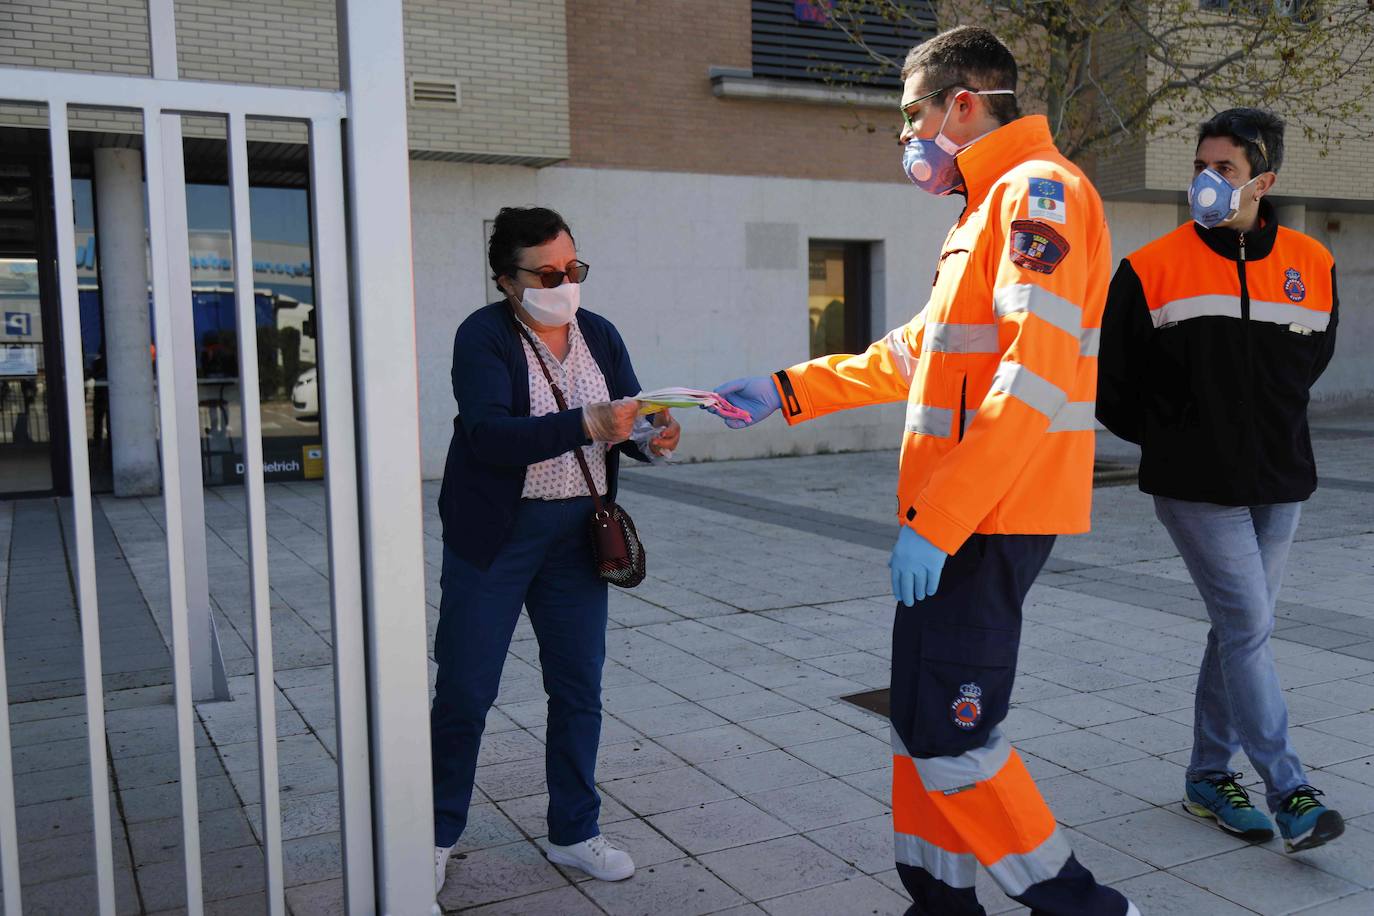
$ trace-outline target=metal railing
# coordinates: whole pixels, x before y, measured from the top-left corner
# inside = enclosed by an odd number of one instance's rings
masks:
[[[339,0],[341,92],[176,80],[173,0],[150,0],[153,78],[0,68],[0,100],[48,107],[67,418],[73,443],[86,442],[88,421],[83,382],[69,143],[69,112],[76,107],[141,112],[156,340],[156,365],[187,913],[203,913],[192,681],[194,623],[188,610],[187,529],[204,518],[200,506],[184,506],[184,469],[198,465],[200,454],[185,455],[185,397],[173,380],[192,352],[179,352],[175,312],[190,305],[180,118],[189,114],[224,118],[229,150],[236,302],[239,327],[255,327],[246,126],[249,117],[306,122],[308,129],[326,487],[345,902],[348,913],[436,914],[430,856],[432,840],[416,367],[400,0]],[[247,333],[239,346],[255,683],[267,907],[274,916],[285,913],[264,484],[256,340]],[[81,628],[98,912],[114,916],[115,888],[88,450],[70,448],[76,587]],[[23,912],[4,655],[0,650],[0,863],[6,916]]]

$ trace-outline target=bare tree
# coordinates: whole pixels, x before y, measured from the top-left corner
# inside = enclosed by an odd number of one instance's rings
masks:
[[[880,53],[866,37],[879,24],[917,34],[930,29],[933,5],[939,29],[967,22],[988,25],[1014,49],[1020,67],[1022,108],[1046,113],[1057,144],[1070,157],[1106,152],[1123,141],[1182,129],[1211,112],[1239,105],[1268,108],[1281,114],[1324,154],[1343,141],[1374,138],[1374,0],[969,0],[933,4],[911,0],[809,0],[826,21],[866,53],[867,66],[822,66],[830,81],[868,83],[900,73],[901,61]]]

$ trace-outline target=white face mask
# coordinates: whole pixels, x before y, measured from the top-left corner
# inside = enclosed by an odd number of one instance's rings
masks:
[[[527,287],[522,298],[521,305],[532,320],[544,326],[559,327],[569,324],[580,306],[580,283],[566,282],[555,288]]]

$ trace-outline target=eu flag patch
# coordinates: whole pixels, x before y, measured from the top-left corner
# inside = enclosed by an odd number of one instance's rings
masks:
[[[1038,219],[1062,224],[1066,224],[1066,209],[1065,190],[1062,182],[1044,178],[1030,177],[1028,181],[1029,185],[1028,216],[1031,220]]]
[[[1013,263],[1023,268],[1045,274],[1051,274],[1064,259],[1070,248],[1068,242],[1055,230],[1040,220],[1014,220],[1011,225],[1009,256]]]

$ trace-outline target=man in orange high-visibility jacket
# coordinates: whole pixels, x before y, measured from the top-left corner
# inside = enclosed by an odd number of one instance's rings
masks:
[[[831,355],[766,376],[730,382],[717,390],[757,421],[780,407],[790,425],[852,406],[906,400],[907,409],[898,488],[899,532],[890,565],[896,599],[891,676],[894,823],[898,872],[915,902],[910,914],[960,916],[984,913],[973,888],[980,862],[1008,894],[1038,914],[1119,916],[1137,911],[1118,891],[1100,885],[1075,858],[1021,759],[998,728],[1008,709],[1019,644],[1022,601],[1049,554],[1056,535],[1088,531],[1092,482],[1097,336],[1110,273],[1110,246],[1100,199],[1081,171],[1057,152],[1043,116],[1018,117],[1015,60],[1003,44],[986,29],[960,26],[914,48],[903,67],[904,170],[923,191],[964,194],[968,205],[946,238],[928,304],[920,314],[858,355]]]

